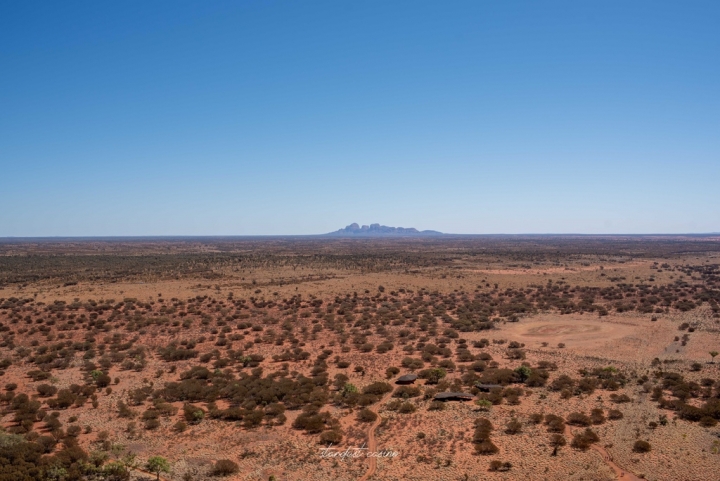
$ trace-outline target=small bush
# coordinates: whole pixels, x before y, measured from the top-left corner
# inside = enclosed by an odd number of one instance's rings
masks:
[[[489,471],[495,472],[499,472],[508,471],[511,469],[512,465],[510,462],[504,462],[497,460],[493,460],[490,464]]]
[[[145,429],[149,430],[153,430],[158,428],[160,426],[160,422],[156,419],[148,419],[145,423],[144,425]]]
[[[509,434],[514,435],[522,432],[522,423],[517,420],[518,419],[511,419],[506,426],[505,434]]]
[[[608,411],[608,415],[609,419],[614,420],[618,420],[623,418],[624,416],[622,412],[618,410],[612,409]]]
[[[419,396],[421,392],[419,388],[415,386],[399,386],[393,394],[393,397],[406,399],[408,398],[415,397]]]
[[[186,421],[191,424],[198,424],[204,419],[206,412],[201,408],[193,405],[187,402],[183,407],[183,415]]]
[[[420,359],[407,357],[402,360],[401,365],[406,368],[412,370],[416,370],[424,368],[424,363],[422,359]]]
[[[578,426],[584,426],[582,427],[590,426],[591,422],[591,418],[583,413],[575,412],[567,415],[567,424]]]
[[[565,429],[565,424],[564,419],[560,417],[552,414],[547,414],[545,417],[545,424],[546,422],[548,432],[555,433],[563,433]]]
[[[529,416],[529,421],[533,424],[538,424],[542,423],[543,419],[543,415],[540,413],[534,413]]]
[[[327,430],[322,433],[320,437],[320,444],[339,444],[342,440],[342,434],[337,430]]]
[[[561,447],[566,445],[566,441],[563,435],[555,433],[551,435],[550,440],[550,444],[554,447]]]
[[[637,453],[645,453],[650,451],[651,450],[651,446],[649,442],[641,440],[639,440],[634,443],[633,447],[633,451]]]
[[[717,420],[710,416],[704,416],[699,420],[699,424],[704,427],[713,427],[718,424]]]
[[[610,397],[611,401],[615,402],[616,403],[625,403],[630,402],[633,400],[626,394],[621,394],[619,395],[615,394],[611,394]]]
[[[366,408],[359,411],[357,417],[358,421],[368,423],[373,422],[377,419],[378,415],[374,412],[369,409]]]
[[[363,394],[383,395],[384,394],[392,391],[392,386],[385,382],[375,382],[363,388]]]
[[[571,443],[572,447],[583,451],[589,449],[590,445],[599,441],[599,437],[591,429],[587,428],[583,433],[577,434],[574,437]]]
[[[119,417],[124,418],[132,418],[135,416],[135,412],[128,407],[123,401],[118,401],[117,405],[118,407],[118,413]]]
[[[386,369],[386,378],[389,379],[390,379],[396,375],[399,374],[400,370],[399,368],[393,366]]]
[[[488,439],[487,439],[479,443],[475,444],[475,450],[477,454],[484,455],[490,455],[495,454],[500,450]]]
[[[228,476],[239,472],[239,465],[231,460],[226,459],[222,460],[218,460],[213,466],[211,471],[212,475],[217,476]]]

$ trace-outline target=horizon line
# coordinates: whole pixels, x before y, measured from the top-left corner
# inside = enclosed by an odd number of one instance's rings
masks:
[[[678,237],[690,236],[699,237],[720,236],[720,232],[651,233],[490,233],[478,234],[456,233],[419,234],[405,234],[371,235],[363,234],[337,235],[333,232],[322,234],[212,234],[208,235],[200,234],[183,234],[175,235],[171,234],[153,235],[68,235],[46,236],[0,236],[0,242],[6,241],[31,240],[103,240],[124,239],[128,240],[137,239],[186,239],[253,238],[270,238],[289,237],[341,239],[356,238],[366,239],[379,238],[418,238],[459,237],[491,237],[495,236],[522,237],[542,236],[547,237],[569,237],[573,236],[592,237]]]

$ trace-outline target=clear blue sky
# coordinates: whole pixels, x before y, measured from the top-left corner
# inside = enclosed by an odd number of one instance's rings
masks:
[[[669,233],[720,232],[720,1],[604,1],[262,1],[1,1],[0,6],[0,236],[316,234],[335,230],[352,222],[433,229],[454,233]]]

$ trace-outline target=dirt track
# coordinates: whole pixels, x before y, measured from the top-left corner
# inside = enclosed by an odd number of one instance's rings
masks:
[[[375,452],[377,449],[377,443],[375,437],[375,431],[382,421],[382,419],[378,413],[379,407],[383,405],[390,399],[392,392],[385,395],[380,401],[374,411],[378,416],[377,418],[368,429],[368,441],[367,452]],[[375,474],[377,467],[377,457],[368,457],[368,470],[359,481],[366,481]]]
[[[615,473],[620,481],[642,481],[642,478],[638,477],[631,472],[621,467],[614,462],[612,456],[602,447],[596,444],[591,444],[590,448],[599,453],[604,461]],[[565,430],[565,435],[571,438],[574,436],[572,429],[566,425]]]

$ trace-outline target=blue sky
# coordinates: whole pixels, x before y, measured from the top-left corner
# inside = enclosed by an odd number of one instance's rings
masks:
[[[453,233],[675,233],[720,231],[720,2],[636,1],[568,2],[282,1],[186,2],[182,1],[48,2],[1,0],[0,5],[0,236],[193,235],[314,234],[335,230],[352,222],[433,229]]]

